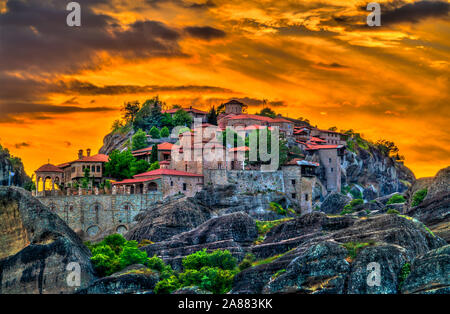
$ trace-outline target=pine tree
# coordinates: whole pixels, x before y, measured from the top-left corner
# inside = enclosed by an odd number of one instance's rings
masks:
[[[157,161],[158,161],[158,149],[157,144],[154,144],[152,148],[152,150],[150,158],[150,164],[152,164]]]

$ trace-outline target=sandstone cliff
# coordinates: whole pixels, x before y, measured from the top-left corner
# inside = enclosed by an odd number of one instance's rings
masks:
[[[20,188],[12,187],[0,187],[0,294],[11,293],[72,293],[78,288],[67,285],[67,279],[70,272],[66,269],[69,263],[74,262],[80,266],[81,272],[81,288],[85,287],[95,278],[93,269],[90,260],[90,252],[82,243],[78,236],[55,214],[51,213],[48,209],[28,192]]]

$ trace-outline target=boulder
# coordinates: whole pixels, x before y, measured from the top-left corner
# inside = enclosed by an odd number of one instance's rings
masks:
[[[0,293],[24,293],[28,294],[41,293],[73,293],[79,288],[87,287],[91,281],[95,279],[94,271],[90,261],[90,252],[83,244],[80,239],[66,224],[63,220],[49,210],[28,192],[20,188],[10,187],[0,187]],[[72,279],[73,266],[77,264],[80,268],[80,287],[69,285],[67,279]]]
[[[110,276],[99,279],[93,282],[87,287],[77,292],[80,294],[131,294],[129,293],[138,294],[148,294],[153,293],[153,290],[156,284],[159,280],[159,276],[154,272],[142,265],[132,265]]]
[[[126,239],[140,242],[145,239],[157,242],[165,240],[177,234],[191,230],[208,220],[211,215],[211,210],[190,198],[183,198],[179,199],[172,199],[166,202],[160,202],[152,206],[140,213],[135,217],[136,222],[125,235]]]
[[[159,256],[168,263],[175,269],[179,270],[182,268],[181,263],[182,258],[205,248],[210,252],[216,249],[229,250],[240,261],[245,255],[245,247],[249,246],[257,238],[258,233],[255,221],[246,213],[239,212],[214,218],[213,218],[194,229],[190,231],[176,235],[165,241],[149,245],[142,248],[151,256],[155,255]]]
[[[410,273],[402,285],[401,292],[405,294],[415,293],[426,294],[450,294],[450,245],[447,245],[440,248],[435,249],[415,258],[411,264]]]
[[[394,294],[398,292],[398,275],[403,265],[406,261],[405,249],[396,245],[383,245],[364,248],[353,262],[348,284],[348,288],[347,293],[352,294]],[[379,284],[376,283],[377,279],[371,276],[379,276]],[[377,263],[378,265],[374,266],[370,263]]]
[[[173,294],[212,294],[211,292],[204,290],[196,286],[193,286],[189,287],[183,287],[171,293]]]
[[[325,199],[322,203],[321,206],[320,210],[328,214],[337,214],[341,212],[343,210],[344,206],[350,203],[351,199],[350,197],[336,192],[331,192]]]
[[[430,199],[436,197],[436,196],[445,194],[450,193],[450,167],[449,167],[442,169],[437,173],[428,189],[428,191],[427,195],[425,199]]]
[[[320,294],[324,293],[341,294],[345,292],[345,280],[350,270],[350,265],[346,260],[347,250],[337,243],[330,241],[326,241],[319,244],[312,246],[303,254],[297,257],[287,266],[286,271],[277,276],[269,282],[263,289],[263,293],[303,293]]]

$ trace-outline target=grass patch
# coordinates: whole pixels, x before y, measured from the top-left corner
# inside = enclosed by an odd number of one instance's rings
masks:
[[[282,274],[286,272],[286,269],[282,269],[278,271],[273,275],[272,274],[271,280],[274,280]]]
[[[286,252],[276,255],[269,257],[265,259],[255,261],[252,263],[252,267],[256,266],[270,263],[285,255],[290,252],[294,250],[295,248],[292,249]]]
[[[414,192],[412,203],[411,202],[412,207],[418,206],[418,205],[422,203],[422,202],[426,196],[428,191],[426,187],[425,189],[420,190],[415,193]]]
[[[343,244],[343,248],[344,247],[347,249],[348,253],[348,257],[349,261],[351,261],[355,259],[360,251],[361,250],[366,247],[371,246],[372,246],[376,243],[374,241],[371,241],[367,242],[348,242]]]
[[[405,263],[402,267],[402,268],[398,277],[399,286],[398,290],[400,290],[401,289],[404,282],[409,275],[411,271],[411,267],[410,263]]]
[[[290,220],[294,218],[282,218],[284,219],[280,219],[271,221],[262,221],[256,220],[256,224],[258,231],[258,237],[256,241],[255,240],[255,244],[259,244],[263,242],[266,235],[271,229],[277,226],[282,223]]]

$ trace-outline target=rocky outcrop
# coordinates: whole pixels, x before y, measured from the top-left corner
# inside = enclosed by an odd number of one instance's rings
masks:
[[[153,272],[142,265],[131,265],[123,270],[110,276],[99,279],[93,282],[87,287],[76,292],[80,294],[131,294],[129,293],[138,294],[151,294],[156,284],[159,280],[157,273]]]
[[[12,178],[11,185],[23,187],[27,183],[31,181],[31,180],[25,172],[24,167],[20,158],[15,157],[11,156],[8,150],[3,148],[0,144],[0,186],[8,186],[9,174],[10,172],[14,172],[14,176]]]
[[[418,187],[409,191],[410,196],[414,195],[414,191],[425,188],[428,190],[426,197],[418,206],[412,207],[410,206],[407,214],[414,217],[424,223],[428,227],[437,235],[449,242],[450,240],[450,167],[440,170],[432,180],[422,180],[422,184]]]
[[[430,251],[425,254],[415,258],[411,265],[410,273],[405,280],[402,286],[401,292],[407,294],[411,293],[432,294],[450,294],[450,245],[446,245],[446,246]]]
[[[245,253],[244,247],[248,246],[257,238],[258,234],[256,225],[253,219],[245,213],[239,212],[210,219],[206,222],[191,231],[179,234],[165,241],[149,245],[143,248],[149,256],[157,255],[170,264],[175,269],[181,269],[181,261],[183,257],[205,248],[209,251],[220,249],[228,250],[236,257],[240,260],[244,257]]]
[[[166,240],[175,235],[183,232],[191,230],[208,220],[211,216],[211,210],[190,198],[183,198],[179,199],[173,199],[166,202],[160,202],[152,206],[135,216],[136,224],[130,228],[129,232],[124,236],[129,240],[136,240],[140,242],[145,239],[155,242]]]
[[[395,161],[393,158],[384,156],[377,148],[370,146],[366,149],[360,147],[355,144],[355,153],[347,149],[345,153],[342,165],[342,186],[350,186],[357,185],[362,188],[363,197],[367,200],[371,200],[377,197],[387,195],[396,192],[405,192],[411,184],[415,181],[415,177],[411,170],[406,167],[401,163]]]
[[[112,132],[106,135],[103,140],[103,145],[99,150],[99,154],[104,154],[109,155],[112,151],[117,149],[117,150],[121,151],[126,148],[131,139],[133,133],[134,132],[130,131],[126,133],[116,132]]]
[[[259,293],[264,292],[283,293],[288,292],[311,293],[398,293],[398,275],[404,263],[419,255],[446,244],[444,240],[431,234],[420,222],[396,215],[382,215],[360,218],[347,216],[339,217],[327,217],[324,213],[315,212],[283,223],[272,229],[266,236],[262,244],[251,246],[250,251],[259,259],[265,259],[269,257],[268,262],[244,270],[235,277],[232,293]],[[373,262],[377,263],[381,266],[382,286],[367,286],[368,273],[367,266]],[[355,252],[351,254],[352,247],[356,247]]]
[[[51,212],[40,202],[23,189],[12,187],[0,187],[0,293],[73,293],[78,287],[68,285],[67,280],[74,268],[67,269],[70,263],[75,263],[80,266],[81,274],[80,288],[86,287],[91,280],[95,279],[94,272],[90,260],[90,252],[82,243],[79,237],[56,215]]]
[[[206,187],[195,195],[195,200],[206,206],[214,209],[218,215],[223,215],[238,212],[245,212],[253,218],[260,220],[276,220],[284,217],[272,211],[268,211],[271,202],[275,202],[281,205],[285,208],[291,207],[295,210],[297,210],[296,205],[283,194],[278,192],[272,192],[260,193],[253,195],[243,194],[238,191],[236,185],[230,184],[228,185],[217,186],[213,187],[209,186]]]
[[[345,205],[349,204],[352,199],[348,196],[335,192],[331,192],[325,199],[321,205],[320,210],[328,214],[335,214],[340,213],[343,209]]]

